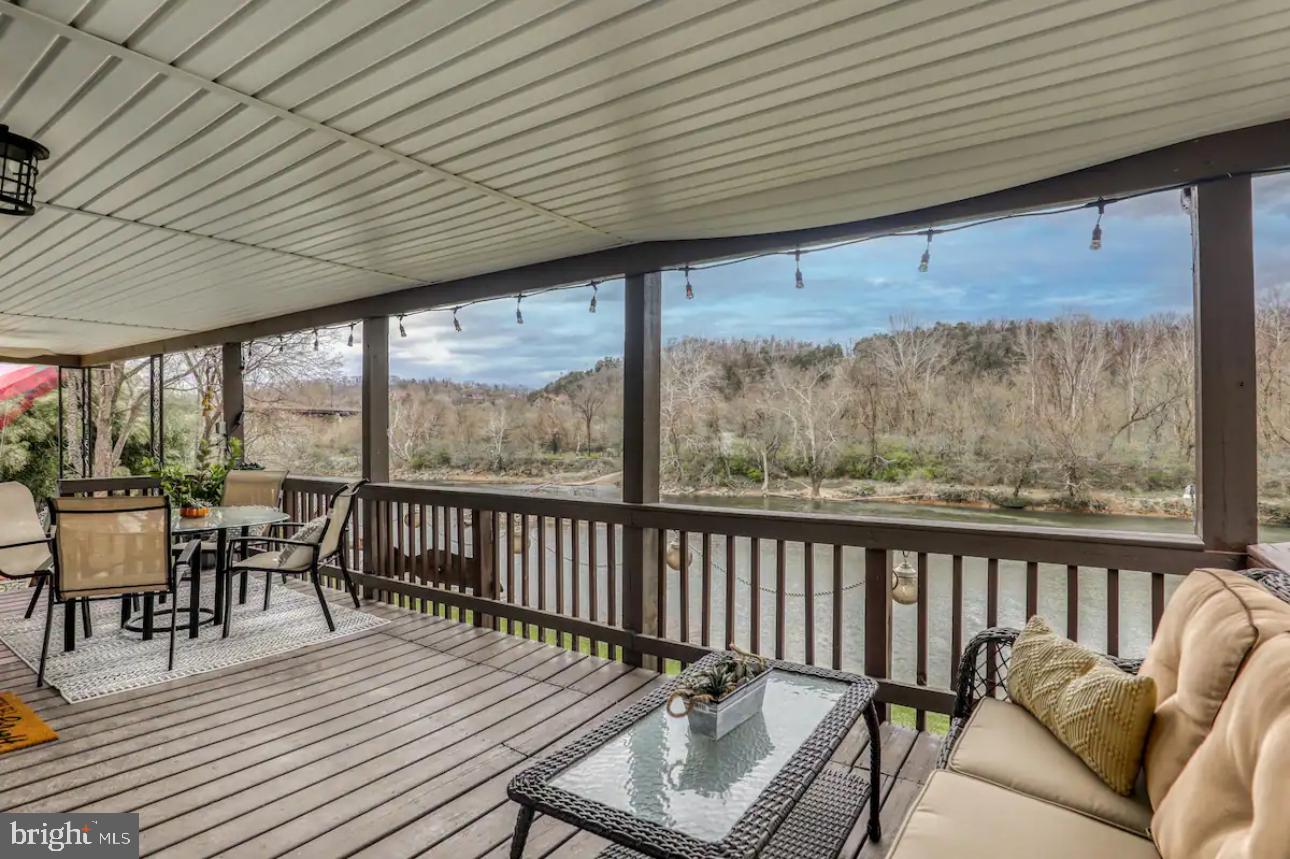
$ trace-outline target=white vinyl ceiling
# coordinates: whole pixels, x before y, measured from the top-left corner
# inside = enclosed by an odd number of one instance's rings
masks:
[[[642,240],[743,234],[835,223],[913,209],[1004,188],[1210,133],[1290,116],[1290,5],[1281,0],[406,0],[0,0],[0,122],[48,146],[33,218],[0,218],[0,354],[44,351],[81,354]]]

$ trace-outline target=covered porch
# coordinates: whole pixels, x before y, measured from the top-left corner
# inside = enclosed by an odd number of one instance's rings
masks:
[[[1290,38],[1290,14],[1257,1],[1181,10],[1164,3],[925,4],[771,3],[554,3],[206,4],[0,2],[0,122],[47,147],[30,216],[0,220],[0,360],[58,366],[60,396],[116,361],[147,361],[150,452],[164,459],[164,355],[217,348],[222,441],[245,439],[247,345],[329,328],[361,332],[361,466],[348,477],[288,476],[282,506],[292,521],[312,520],[347,481],[364,480],[341,552],[369,611],[390,624],[346,639],[97,701],[66,705],[6,651],[0,671],[64,740],[0,757],[4,811],[139,810],[145,855],[506,856],[516,810],[504,791],[512,774],[656,688],[666,677],[730,643],[770,657],[859,673],[878,681],[884,772],[867,773],[864,730],[857,728],[828,766],[874,778],[886,829],[893,833],[935,764],[955,701],[961,655],[975,633],[1045,611],[1067,636],[1116,657],[1141,658],[1181,578],[1196,568],[1290,567],[1290,548],[1259,543],[1252,177],[1290,168],[1285,83],[1274,73]],[[931,237],[960,224],[1081,207],[1090,213],[1163,189],[1186,200],[1193,236],[1195,531],[1159,534],[700,507],[663,502],[660,490],[663,273],[895,234]],[[614,279],[624,279],[621,494],[614,500],[391,480],[390,331],[405,315]],[[94,414],[59,401],[59,495],[157,495],[155,478],[93,473]],[[536,822],[527,855],[596,856],[606,842],[547,817]],[[885,856],[857,825],[840,855]],[[334,563],[323,570],[334,601],[346,598]],[[26,594],[5,593],[0,612],[20,612]]]

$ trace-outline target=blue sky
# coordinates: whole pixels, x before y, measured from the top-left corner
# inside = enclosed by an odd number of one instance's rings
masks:
[[[1191,259],[1188,217],[1181,209],[1178,191],[1169,191],[1109,206],[1103,220],[1103,250],[1088,250],[1094,210],[998,222],[935,237],[929,272],[916,271],[924,242],[921,238],[892,237],[805,255],[801,261],[807,289],[794,290],[792,256],[769,257],[692,273],[696,299],[686,302],[681,273],[667,272],[664,282],[664,338],[769,336],[845,344],[885,328],[892,314],[911,314],[922,323],[1049,317],[1068,312],[1083,312],[1106,318],[1139,318],[1161,312],[1187,312],[1191,305]],[[479,304],[461,311],[463,333],[455,333],[446,312],[408,317],[408,339],[391,334],[391,369],[395,375],[539,386],[569,370],[589,367],[602,356],[622,354],[622,281],[601,285],[596,315],[587,312],[591,289],[581,288],[531,297],[523,302],[524,325],[516,325],[514,299]],[[1290,282],[1290,175],[1255,179],[1256,257],[1260,285]],[[347,372],[358,372],[358,349],[345,351]]]

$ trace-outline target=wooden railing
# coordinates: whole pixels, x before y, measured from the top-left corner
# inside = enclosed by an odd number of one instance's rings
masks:
[[[1178,577],[1198,566],[1240,567],[1244,555],[1206,551],[1198,537],[978,525],[796,513],[740,511],[665,504],[633,505],[612,501],[391,483],[365,485],[360,493],[346,556],[367,597],[635,662],[687,663],[728,642],[768,655],[862,672],[881,680],[883,702],[913,708],[919,728],[930,713],[948,712],[960,649],[975,632],[990,626],[1019,624],[1037,612],[1064,623],[1066,635],[1117,655],[1143,654]],[[343,479],[288,478],[284,495],[285,510],[299,521],[321,514]],[[892,605],[891,569],[904,560],[915,572],[918,599],[912,605]],[[113,489],[102,482],[64,481],[64,491]],[[624,550],[633,529],[633,545],[650,546],[648,557],[632,560]],[[131,491],[147,491],[134,478]]]

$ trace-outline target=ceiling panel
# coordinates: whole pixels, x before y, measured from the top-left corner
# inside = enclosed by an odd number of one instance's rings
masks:
[[[651,239],[707,237],[815,226],[908,210],[989,192],[1198,136],[1290,116],[1290,11],[1281,0],[697,0],[667,3],[640,0],[216,0],[0,0],[0,120],[49,146],[34,218],[0,222],[0,348],[92,352],[386,292]]]

